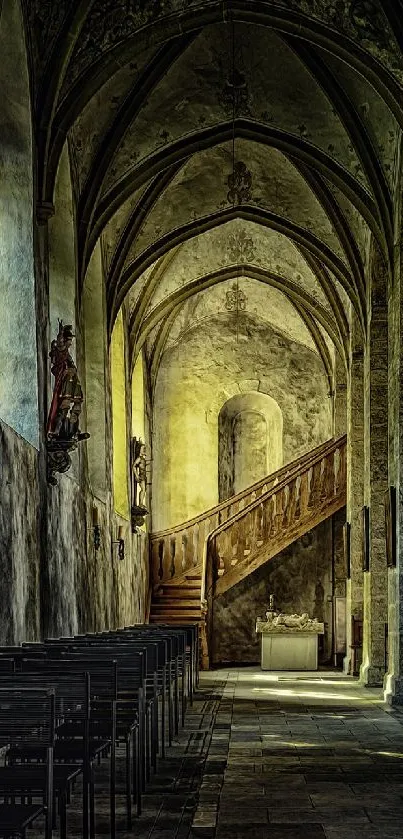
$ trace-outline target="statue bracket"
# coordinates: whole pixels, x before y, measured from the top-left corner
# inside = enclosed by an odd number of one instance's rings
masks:
[[[137,533],[139,527],[143,526],[145,522],[145,516],[149,515],[149,511],[144,506],[132,505],[131,510],[131,521],[132,533]]]
[[[89,433],[80,433],[69,439],[65,439],[57,437],[48,437],[46,444],[46,461],[47,481],[52,487],[57,485],[56,473],[66,473],[71,467],[72,463],[70,453],[76,450],[80,442],[90,437]]]

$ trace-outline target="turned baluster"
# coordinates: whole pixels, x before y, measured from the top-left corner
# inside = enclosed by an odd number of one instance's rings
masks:
[[[240,558],[248,556],[251,551],[253,534],[252,536],[253,522],[253,511],[249,511],[239,523],[239,527],[241,531],[243,538],[243,551],[241,547],[241,556]]]
[[[308,504],[308,508],[316,507],[319,501],[321,492],[321,480],[322,464],[322,460],[314,463],[311,469],[311,478],[309,496]]]
[[[236,521],[231,529],[231,551],[233,563],[234,564],[243,560],[244,554],[245,543],[244,528],[244,519]]]
[[[193,566],[197,565],[199,561],[202,561],[201,557],[199,560],[199,525],[196,523],[193,528],[193,557],[192,562]]]
[[[249,519],[249,551],[253,553],[256,547],[257,540],[258,520],[258,507],[254,507],[250,512],[248,517]]]
[[[309,495],[309,471],[307,470],[300,476],[299,493],[299,504],[300,516],[298,517],[303,517],[306,513],[308,509]]]
[[[160,580],[162,580],[164,573],[163,562],[164,564],[164,540],[159,540],[157,549],[158,551],[158,569],[157,573]]]
[[[198,562],[203,562],[203,555],[204,545],[205,541],[208,536],[208,534],[205,528],[205,524],[203,520],[199,522],[198,529]]]
[[[188,538],[186,534],[187,533],[183,533],[181,539],[181,565],[182,571],[186,571],[185,570],[187,566],[187,550]]]
[[[293,521],[296,522],[300,519],[301,515],[301,488],[302,484],[301,477],[297,476],[295,480],[294,496],[293,509]]]
[[[230,566],[230,562],[231,544],[229,532],[228,530],[224,530],[217,535],[215,540],[216,546],[217,561],[216,564],[218,577],[222,577],[222,576]]]
[[[323,475],[321,497],[320,495],[321,501],[325,501],[327,499],[331,500],[334,495],[335,480],[334,469],[334,451],[325,458]]]
[[[260,547],[263,543],[264,539],[265,517],[264,504],[260,503],[256,511],[256,545]]]
[[[280,489],[274,496],[275,505],[275,509],[273,525],[273,532],[272,534],[274,538],[280,533],[282,529],[283,507],[285,500],[283,496],[283,490]]]
[[[175,566],[176,544],[176,538],[177,537],[173,536],[170,539],[170,561],[171,559],[170,565],[169,572],[171,579],[175,574]]]
[[[291,526],[294,522],[295,518],[295,514],[297,503],[297,478],[292,479],[288,485],[288,493],[286,510],[283,518],[284,526],[287,527]]]
[[[267,542],[271,536],[273,532],[274,528],[275,504],[273,496],[270,496],[266,501],[264,505],[264,538]]]

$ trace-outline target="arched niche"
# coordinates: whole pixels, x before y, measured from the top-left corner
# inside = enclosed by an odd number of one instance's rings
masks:
[[[54,199],[55,212],[48,224],[49,234],[49,306],[51,335],[52,339],[57,334],[58,317],[66,323],[76,324],[76,271],[75,238],[72,187],[68,147],[66,142],[60,159],[55,186]]]
[[[10,426],[35,447],[39,445],[37,362],[35,285],[33,259],[33,177],[31,113],[28,70],[20,3],[15,0],[4,0],[0,10],[0,88],[1,92],[0,123],[0,252],[0,417]]]
[[[113,453],[113,482],[114,504],[115,511],[124,518],[129,518],[128,473],[127,419],[126,392],[126,377],[125,338],[122,311],[120,310],[112,333],[110,349],[111,382],[112,394]]]
[[[106,351],[106,325],[104,285],[102,264],[101,247],[99,241],[92,255],[86,275],[83,293],[84,328],[85,336],[85,362],[86,396],[85,402],[86,418],[86,427],[91,435],[87,443],[88,461],[90,485],[94,494],[103,500],[106,498],[107,487],[106,398],[106,373],[105,369]]]
[[[225,402],[220,411],[218,425],[219,442],[218,449],[218,468],[219,498],[220,502],[241,491],[270,473],[275,471],[283,465],[283,418],[281,409],[277,402],[267,394],[256,391],[251,391],[241,394],[237,394]]]

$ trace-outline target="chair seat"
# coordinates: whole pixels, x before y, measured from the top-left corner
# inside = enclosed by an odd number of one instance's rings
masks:
[[[42,764],[20,764],[15,766],[0,767],[0,795],[13,792],[15,795],[19,789],[33,794],[43,792],[46,784],[46,766]],[[54,766],[53,777],[54,789],[57,791],[64,791],[69,785],[81,772],[81,768],[73,765],[58,764]]]
[[[39,816],[43,813],[44,809],[42,805],[22,805],[18,804],[12,805],[4,804],[0,804],[0,836],[4,837],[6,836],[22,834],[27,827]]]
[[[82,763],[83,759],[83,743],[82,738],[78,737],[77,739],[65,740],[60,740],[56,741],[54,749],[54,764],[60,763]],[[44,762],[46,756],[43,749],[37,747],[24,745],[10,748],[7,752],[6,758],[9,764],[35,762]],[[96,757],[109,747],[109,741],[97,741],[90,742],[89,755],[90,761],[94,760]]]

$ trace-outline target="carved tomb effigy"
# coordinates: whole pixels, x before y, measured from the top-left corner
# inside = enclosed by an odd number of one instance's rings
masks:
[[[324,634],[324,624],[314,619],[310,619],[306,613],[299,615],[290,615],[269,611],[266,615],[266,620],[257,617],[256,624],[256,633],[261,635],[261,670],[294,671],[318,670],[318,635]]]

